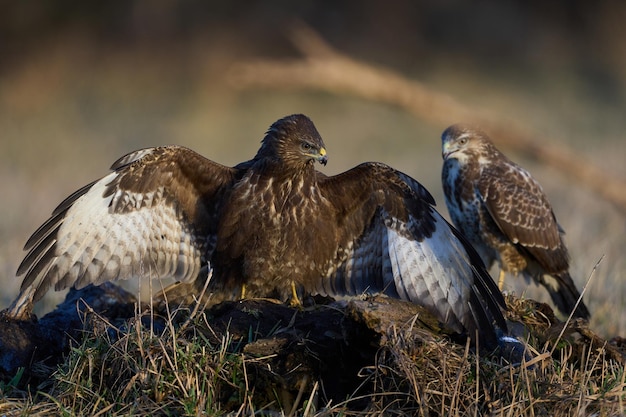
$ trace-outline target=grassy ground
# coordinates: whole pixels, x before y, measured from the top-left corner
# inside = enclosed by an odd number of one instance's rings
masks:
[[[479,355],[470,345],[456,344],[424,327],[424,313],[385,321],[384,305],[374,300],[366,300],[344,310],[337,306],[319,306],[304,312],[267,302],[251,300],[231,304],[233,316],[224,308],[173,313],[157,335],[147,323],[151,323],[150,315],[135,317],[120,327],[97,315],[87,319],[89,330],[82,341],[75,343],[67,358],[55,370],[40,365],[33,372],[44,377],[33,391],[24,391],[19,374],[12,380],[0,383],[0,414],[5,415],[165,415],[243,415],[362,416],[397,415],[445,416],[485,415],[496,416],[520,416],[623,415],[626,407],[624,392],[626,381],[623,364],[624,346],[610,345],[575,325],[562,334],[549,309],[510,297],[508,318],[526,329],[530,350],[529,362],[511,365],[499,355],[483,352]],[[335,352],[326,351],[324,335],[307,335],[306,316],[310,323],[333,317],[339,321],[325,332],[343,333],[343,338],[334,338]],[[325,367],[329,355],[342,356],[345,361],[360,358],[360,369],[352,375],[343,375],[344,366]],[[353,337],[364,332],[370,336],[360,344]],[[278,310],[284,310],[285,316],[276,321]],[[338,394],[337,380],[343,381]],[[393,305],[393,312],[402,308]]]

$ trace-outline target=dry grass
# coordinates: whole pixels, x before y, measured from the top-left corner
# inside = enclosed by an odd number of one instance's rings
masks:
[[[17,380],[0,385],[0,415],[69,415],[233,415],[371,416],[382,415],[456,416],[478,415],[521,416],[624,415],[626,400],[626,380],[622,357],[613,356],[603,341],[593,341],[578,333],[574,338],[571,329],[562,337],[555,336],[556,329],[550,326],[550,310],[531,301],[508,297],[510,320],[523,320],[534,359],[521,365],[511,365],[497,356],[477,354],[469,345],[459,345],[412,324],[388,328],[378,352],[358,373],[362,381],[358,389],[344,401],[329,401],[324,392],[324,380],[313,374],[302,383],[298,398],[287,404],[278,386],[268,389],[255,381],[253,369],[267,365],[268,357],[257,357],[245,352],[243,346],[254,341],[234,339],[227,331],[217,335],[206,312],[200,310],[189,317],[168,319],[161,334],[151,331],[150,316],[137,316],[122,327],[115,327],[100,317],[92,317],[93,330],[76,346],[49,379],[44,379],[37,388],[24,391]]]

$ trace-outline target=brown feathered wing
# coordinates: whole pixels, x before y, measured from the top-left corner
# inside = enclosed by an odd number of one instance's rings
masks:
[[[538,264],[540,268],[531,276],[546,288],[558,309],[564,312],[570,312],[581,296],[569,273],[569,256],[561,235],[562,231],[540,185],[522,167],[498,164],[490,164],[483,168],[477,187],[486,208],[501,232],[516,245],[521,252],[526,254],[527,258]],[[576,309],[576,316],[588,318],[590,314],[583,302]],[[548,271],[553,280],[544,274]]]
[[[215,243],[216,214],[223,199],[223,194],[234,180],[238,171],[215,163],[184,147],[171,146],[139,150],[122,157],[111,166],[113,172],[73,193],[54,210],[50,219],[39,228],[26,243],[25,248],[28,252],[18,269],[17,276],[24,275],[20,295],[11,308],[14,312],[24,307],[23,302],[37,302],[52,285],[58,290],[72,286],[79,288],[91,283],[96,284],[111,280],[145,277],[155,278],[172,277],[180,281],[195,279],[207,264]],[[211,178],[211,181],[200,181],[201,178]]]
[[[337,239],[345,250],[344,256],[327,279],[320,282],[319,292],[332,295],[380,292],[417,303],[436,313],[441,321],[458,332],[478,332],[486,343],[495,343],[494,323],[505,331],[506,326],[500,310],[505,308],[504,299],[473,248],[434,208],[434,201],[426,189],[410,177],[383,164],[367,163],[338,176],[325,178],[319,184],[324,195],[332,195],[337,213],[350,213],[352,202],[359,200],[357,193],[366,192],[370,196],[358,210],[371,215],[360,215],[352,217],[365,224],[343,222],[345,227],[341,229]]]

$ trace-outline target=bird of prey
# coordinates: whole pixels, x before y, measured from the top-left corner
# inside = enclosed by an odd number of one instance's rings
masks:
[[[232,167],[223,166],[179,145],[136,150],[112,164],[112,172],[75,192],[61,203],[25,244],[26,255],[16,274],[24,277],[20,294],[10,309],[14,317],[25,313],[51,287],[60,289],[135,277],[161,278],[172,277],[183,283],[210,276],[209,289],[239,297],[243,286],[247,297],[272,297],[285,301],[312,294],[335,296],[381,293],[423,305],[451,330],[494,343],[497,329],[507,329],[501,309],[505,308],[503,297],[473,248],[434,208],[434,200],[425,188],[411,177],[381,163],[364,163],[334,177],[315,171],[315,162],[327,164],[326,147],[311,119],[303,115],[291,115],[274,122],[266,133],[255,158]]]
[[[443,158],[442,181],[446,202],[453,224],[467,237],[489,268],[496,262],[500,265],[499,286],[501,290],[506,272],[516,275],[522,274],[527,280],[532,279],[546,288],[557,308],[567,316],[573,311],[580,295],[569,273],[569,255],[562,238],[562,230],[557,221],[550,204],[540,184],[524,169],[510,160],[498,150],[483,131],[469,125],[457,124],[449,127],[442,133],[442,154]],[[574,313],[576,317],[589,318],[589,312],[582,299]]]

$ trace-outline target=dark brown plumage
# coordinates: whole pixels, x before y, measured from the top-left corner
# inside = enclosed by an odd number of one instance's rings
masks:
[[[453,125],[444,131],[442,138],[443,160],[442,181],[447,204],[452,221],[467,237],[481,256],[486,265],[490,266],[497,261],[501,268],[500,288],[503,282],[504,272],[509,272],[515,275],[522,274],[545,286],[557,308],[565,314],[571,313],[580,295],[569,273],[569,258],[567,249],[561,236],[562,232],[547,198],[538,182],[526,171],[499,152],[484,132],[467,125]],[[575,312],[575,316],[589,318],[589,313],[582,300]]]
[[[64,201],[26,243],[27,255],[17,272],[24,277],[21,293],[11,310],[18,315],[53,286],[57,289],[132,277],[173,277],[181,282],[203,278],[212,270],[210,289],[238,297],[244,284],[247,296],[276,297],[286,301],[293,296],[292,286],[298,294],[350,295],[380,292],[424,305],[455,332],[481,335],[487,343],[495,341],[495,326],[506,329],[501,310],[505,301],[470,245],[434,210],[432,197],[417,181],[381,163],[365,163],[331,178],[315,170],[314,163],[327,161],[324,143],[312,122],[304,115],[291,115],[272,124],[255,158],[234,167],[221,166],[185,148],[174,146],[145,149],[131,153],[114,163],[110,174],[81,189]]]

